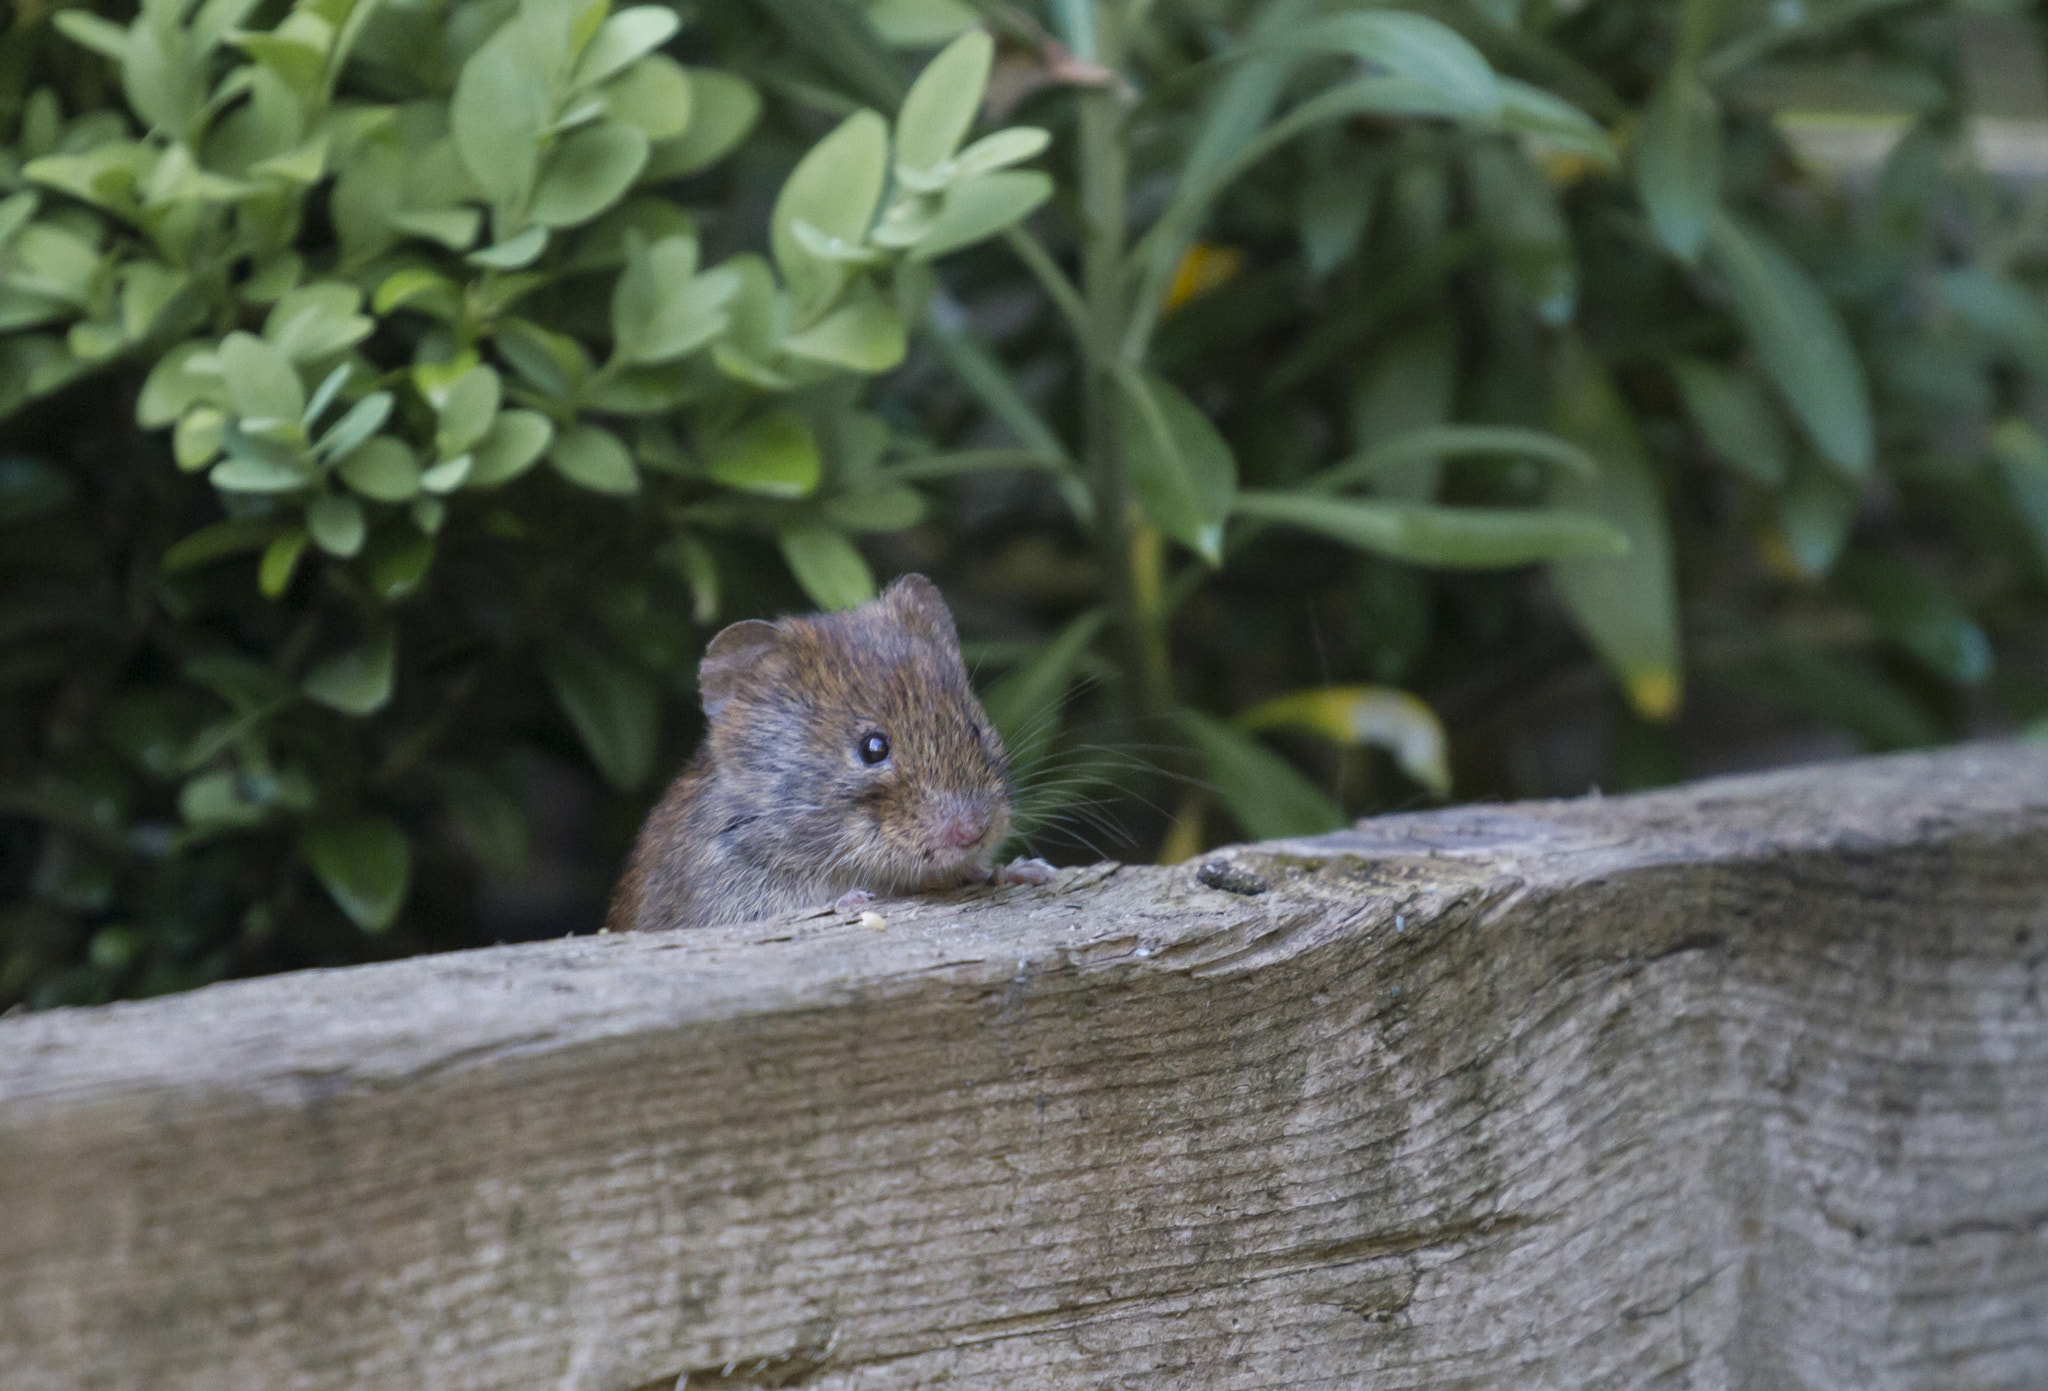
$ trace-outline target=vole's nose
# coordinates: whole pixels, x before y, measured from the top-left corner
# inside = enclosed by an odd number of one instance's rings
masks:
[[[963,848],[976,844],[987,834],[991,820],[989,809],[979,806],[955,806],[948,809],[939,821],[936,829],[938,841],[943,845]]]

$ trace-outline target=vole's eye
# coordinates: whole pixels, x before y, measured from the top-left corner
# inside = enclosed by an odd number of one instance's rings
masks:
[[[889,757],[890,749],[890,741],[884,733],[876,730],[870,730],[859,737],[856,745],[857,751],[864,764],[871,766],[879,764]]]

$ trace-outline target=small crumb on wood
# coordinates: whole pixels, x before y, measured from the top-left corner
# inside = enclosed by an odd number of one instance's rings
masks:
[[[858,921],[859,926],[877,931],[885,930],[887,926],[886,918],[880,913],[872,911],[867,911],[860,914]]]
[[[1217,859],[1204,863],[1197,872],[1198,881],[1208,887],[1235,894],[1253,896],[1266,892],[1269,886],[1264,878],[1227,860]]]

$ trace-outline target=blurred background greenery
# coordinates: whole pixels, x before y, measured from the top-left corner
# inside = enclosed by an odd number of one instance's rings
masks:
[[[743,0],[630,6],[595,0],[16,0],[0,66],[0,1006],[99,1002],[247,974],[591,929],[639,817],[696,741],[695,657],[729,620],[856,602],[901,570],[937,578],[1018,768],[1021,847],[1062,860],[1159,859],[1440,801],[1572,794],[2048,726],[2048,96],[2037,7],[1944,0],[1153,0]]]

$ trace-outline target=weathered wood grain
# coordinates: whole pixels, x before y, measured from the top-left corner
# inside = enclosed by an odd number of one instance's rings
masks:
[[[628,938],[588,938],[219,986],[177,999],[0,1021],[0,1385],[8,1389],[446,1388],[861,1387],[2022,1387],[2048,1383],[2048,749],[1985,747],[1699,785],[1670,794],[1393,817],[1324,839],[1231,852],[1272,888],[1250,897],[1203,887],[1192,868],[1098,868],[950,904],[889,904],[882,932],[828,918]]]

